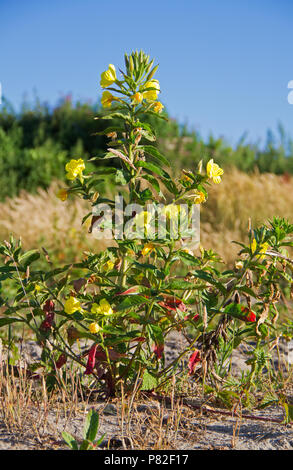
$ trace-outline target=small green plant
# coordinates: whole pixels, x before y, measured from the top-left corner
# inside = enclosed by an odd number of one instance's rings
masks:
[[[99,423],[99,415],[92,407],[86,416],[83,433],[83,440],[79,446],[78,443],[73,436],[65,431],[62,432],[62,436],[64,440],[71,450],[94,450],[100,445],[106,435],[104,434],[97,440],[95,440],[98,431]]]

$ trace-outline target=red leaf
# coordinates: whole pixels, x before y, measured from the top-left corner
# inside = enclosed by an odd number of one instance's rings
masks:
[[[245,316],[243,318],[244,321],[249,322],[255,322],[256,320],[256,314],[252,311],[250,310],[246,307],[241,307],[241,310],[244,315],[245,313]]]
[[[158,302],[159,305],[167,309],[168,310],[176,311],[178,309],[182,311],[183,312],[187,310],[187,308],[185,304],[179,299],[175,299],[174,297],[165,296],[164,299],[164,301]]]
[[[56,368],[59,369],[67,362],[67,355],[64,353],[62,353],[59,357],[57,361],[56,362]]]
[[[134,286],[130,288],[123,292],[117,294],[115,294],[120,296],[124,295],[128,295],[135,294],[139,293],[139,286]]]
[[[199,319],[199,314],[197,314],[193,316],[192,320],[195,322],[197,322]],[[189,315],[188,315],[184,317],[184,320],[188,320],[189,319]]]
[[[189,375],[195,374],[194,373],[195,371],[195,367],[198,362],[200,362],[200,351],[196,349],[195,350],[191,356],[190,355],[188,366],[189,371]]]
[[[155,344],[153,348],[153,350],[158,359],[161,359],[162,358],[162,354],[164,350],[164,344]]]
[[[85,375],[89,375],[92,374],[95,366],[95,362],[96,360],[95,355],[96,357],[97,344],[93,344],[89,351],[88,356],[89,356],[88,359],[86,367]]]
[[[106,353],[102,348],[101,346],[97,344],[93,344],[88,353],[88,359],[85,374],[88,375],[92,373],[93,373],[95,367],[99,367],[103,362],[106,363],[107,361],[107,357]],[[109,348],[108,351],[109,359],[112,361],[116,361],[125,356],[125,354],[121,354],[117,352],[113,349]]]
[[[42,330],[47,331],[51,329],[54,322],[54,315],[55,315],[54,311],[50,311],[45,313],[45,320],[41,323],[40,328]]]
[[[55,305],[53,301],[51,300],[47,300],[44,305],[43,307],[43,311],[49,313],[49,312],[53,312],[55,308]]]
[[[131,342],[144,342],[146,338],[144,337],[137,337],[133,339],[132,338]]]

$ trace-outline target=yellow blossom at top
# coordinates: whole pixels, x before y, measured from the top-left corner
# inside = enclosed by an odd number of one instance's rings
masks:
[[[101,328],[100,327],[98,323],[94,322],[89,325],[89,329],[92,334],[95,334],[99,332]]]
[[[113,101],[118,100],[107,90],[103,92],[101,100],[102,106],[105,108],[110,107]]]
[[[143,248],[141,253],[144,257],[145,256],[151,252],[155,248],[154,244],[149,242],[150,243],[146,243]]]
[[[144,88],[154,88],[154,90],[150,90],[146,91],[143,93],[143,97],[148,101],[153,101],[157,99],[158,94],[160,90],[160,86],[158,80],[154,79],[149,81],[145,84]]]
[[[257,258],[262,259],[265,257],[265,254],[269,246],[270,245],[266,242],[260,245],[259,255],[257,255]],[[257,250],[257,243],[255,238],[254,238],[251,245],[251,251],[253,255]]]
[[[79,300],[72,296],[70,296],[69,299],[67,299],[64,305],[64,309],[66,313],[70,315],[78,311],[82,311],[81,306]]]
[[[82,159],[76,160],[74,159],[67,163],[65,167],[67,173],[66,175],[67,179],[72,180],[76,179],[78,176],[81,180],[82,176],[82,173],[85,168],[85,164],[83,160]]]
[[[113,64],[109,64],[109,68],[104,72],[101,75],[101,79],[100,84],[102,88],[105,88],[113,84],[116,80],[116,70],[114,65]]]
[[[132,103],[135,104],[140,104],[143,100],[143,94],[139,92],[135,93],[132,97]]]
[[[153,110],[158,113],[161,113],[164,107],[162,103],[158,101],[156,102],[155,103],[153,107]]]
[[[110,304],[109,303],[106,299],[101,299],[98,306],[97,302],[92,304],[91,313],[96,314],[108,315],[112,315],[113,313],[113,311]]]
[[[194,196],[194,203],[196,204],[200,204],[206,201],[206,199],[205,194],[201,191],[197,191]]]
[[[214,183],[219,184],[221,181],[221,176],[224,172],[222,168],[221,168],[215,163],[214,162],[211,158],[207,164],[207,168],[206,169],[208,177],[212,179]]]
[[[60,200],[64,202],[66,200],[67,200],[68,195],[68,191],[65,189],[60,189],[57,194],[57,196]]]

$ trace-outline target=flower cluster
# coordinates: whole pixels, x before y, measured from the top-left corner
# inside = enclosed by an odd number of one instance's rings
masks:
[[[156,113],[161,113],[164,107],[162,103],[158,99],[158,95],[160,92],[160,85],[158,80],[153,78],[154,73],[156,72],[157,66],[150,70],[150,65],[147,58],[137,52],[125,57],[126,64],[129,74],[124,74],[121,80],[117,79],[116,69],[113,64],[109,64],[108,69],[101,74],[100,84],[103,89],[111,87],[111,91],[117,92],[124,97],[119,97],[119,98],[111,93],[108,89],[103,91],[101,101],[103,107],[107,108],[111,107],[112,103],[116,102],[127,107],[131,106],[135,107],[139,105],[152,110]],[[134,80],[135,69],[134,68],[134,63],[138,64],[138,68],[141,75],[139,80]],[[112,87],[116,85],[118,89]]]

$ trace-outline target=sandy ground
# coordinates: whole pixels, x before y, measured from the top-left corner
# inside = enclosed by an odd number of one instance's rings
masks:
[[[194,450],[198,449],[215,450],[237,449],[246,450],[288,450],[293,449],[293,426],[279,423],[284,419],[284,413],[282,408],[274,407],[263,410],[242,411],[242,417],[232,416],[229,410],[201,407],[202,401],[198,398],[188,401],[184,404],[175,401],[173,405],[161,403],[157,400],[149,399],[142,400],[137,404],[133,405],[130,422],[125,416],[122,426],[121,417],[121,402],[113,400],[110,404],[102,400],[92,401],[88,406],[71,415],[53,408],[43,409],[30,408],[20,424],[8,427],[0,415],[0,449],[59,449],[66,448],[60,433],[65,430],[81,440],[84,419],[86,411],[89,407],[94,407],[100,413],[100,425],[98,437],[106,433],[100,448],[117,449],[155,449]],[[167,350],[168,360],[173,360],[182,340],[175,335],[170,337]],[[233,358],[233,365],[236,372],[240,373],[246,367],[244,351],[238,350]],[[23,352],[29,358],[36,360],[39,355],[39,348],[32,343],[28,343],[25,347]],[[176,411],[177,405],[181,412]],[[244,417],[249,414],[249,419]]]

